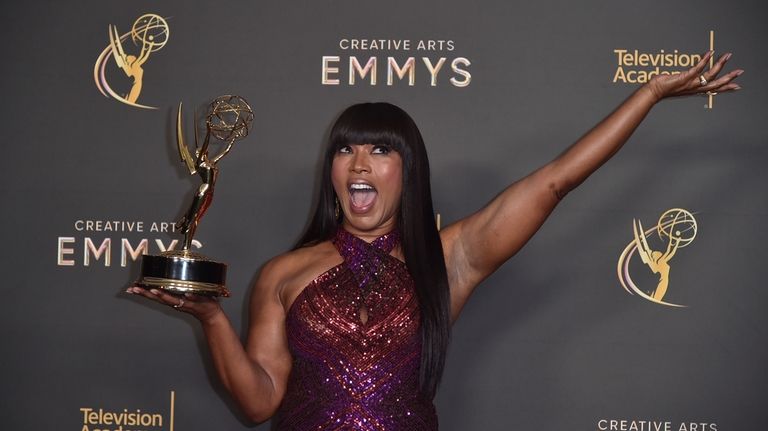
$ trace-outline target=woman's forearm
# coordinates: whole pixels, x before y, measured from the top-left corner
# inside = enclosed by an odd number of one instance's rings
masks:
[[[556,195],[560,199],[567,193],[575,188],[616,153],[626,142],[651,109],[659,100],[649,86],[645,85],[637,90],[610,114],[553,161],[549,165],[547,169],[552,177],[552,186]]]
[[[272,379],[264,368],[248,355],[240,339],[225,314],[221,312],[204,322],[202,326],[211,354],[215,368],[222,383],[247,416],[255,422],[263,422],[273,415],[280,401],[277,396]]]

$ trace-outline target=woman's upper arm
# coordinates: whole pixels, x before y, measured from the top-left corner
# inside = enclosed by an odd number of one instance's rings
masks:
[[[551,165],[547,165],[509,186],[484,207],[473,214],[443,229],[441,233],[451,294],[452,311],[456,316],[476,286],[521,249],[542,225],[559,201],[558,187]]]

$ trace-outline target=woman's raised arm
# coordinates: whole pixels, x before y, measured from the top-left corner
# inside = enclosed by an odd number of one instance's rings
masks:
[[[541,226],[560,200],[617,152],[656,103],[665,98],[713,92],[719,93],[736,90],[741,87],[731,81],[744,72],[738,69],[717,78],[731,54],[722,55],[710,70],[704,70],[713,52],[707,52],[698,64],[684,73],[658,76],[637,90],[614,111],[563,153],[551,162],[511,185],[478,212],[447,227],[441,231],[451,294],[452,315],[455,319],[474,288],[502,264],[520,250]]]

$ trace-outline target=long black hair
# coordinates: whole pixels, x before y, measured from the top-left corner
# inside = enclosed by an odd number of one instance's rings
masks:
[[[331,129],[323,161],[320,185],[314,213],[304,233],[294,248],[312,245],[332,238],[340,222],[335,213],[336,198],[331,179],[331,168],[334,156],[339,149],[347,145],[360,144],[385,145],[398,152],[403,160],[402,192],[397,222],[401,237],[401,243],[407,267],[414,281],[421,317],[420,327],[422,342],[420,373],[420,384],[422,392],[430,398],[434,397],[443,371],[450,334],[450,301],[446,270],[442,246],[436,224],[431,195],[429,165],[423,139],[415,123],[407,113],[397,106],[387,103],[363,103],[348,107],[339,117]]]

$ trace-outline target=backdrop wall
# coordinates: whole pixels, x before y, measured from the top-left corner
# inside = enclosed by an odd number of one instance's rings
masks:
[[[4,429],[117,430],[169,430],[243,429],[247,426],[215,378],[198,324],[187,315],[121,293],[139,271],[134,255],[143,243],[154,255],[180,236],[164,231],[184,210],[199,180],[187,175],[174,149],[175,106],[183,100],[190,132],[193,106],[202,110],[216,95],[232,93],[246,97],[256,113],[251,135],[221,161],[216,197],[197,234],[204,253],[229,264],[230,298],[222,303],[236,327],[244,331],[249,287],[264,261],[287,250],[300,234],[309,213],[322,143],[332,121],[348,104],[383,99],[405,108],[419,124],[430,154],[435,205],[444,226],[478,209],[506,186],[553,158],[614,108],[651,74],[678,71],[712,46],[717,53],[733,52],[732,66],[747,69],[735,94],[664,101],[656,107],[619,155],[567,197],[528,246],[480,287],[455,326],[446,374],[436,402],[443,430],[757,430],[768,425],[766,400],[768,348],[766,273],[768,154],[765,4],[755,1],[608,2],[394,1],[383,3],[342,1],[290,2],[50,2],[35,0],[1,4],[4,178],[0,184],[4,311],[0,315],[3,333],[1,422]],[[696,237],[671,258],[668,290],[662,304],[649,300],[660,278],[633,252],[633,219],[651,230],[669,209],[684,209],[696,220]],[[164,17],[168,29],[166,45],[134,43],[128,33],[145,13]],[[113,25],[126,55],[141,57],[141,89],[118,65],[109,45]],[[665,251],[670,238],[652,232],[647,239],[650,249]],[[350,82],[350,67],[367,65],[372,57],[376,65]],[[692,234],[690,221],[679,226]]]

